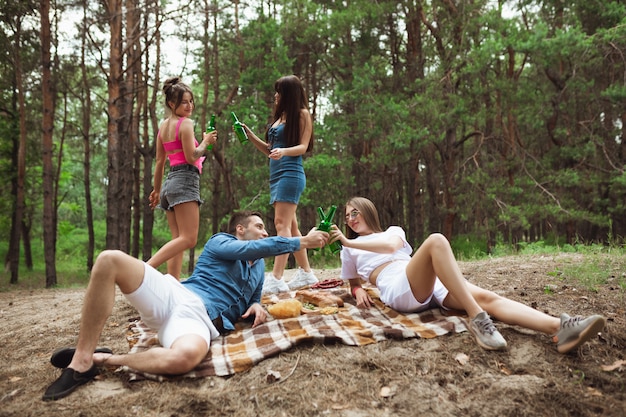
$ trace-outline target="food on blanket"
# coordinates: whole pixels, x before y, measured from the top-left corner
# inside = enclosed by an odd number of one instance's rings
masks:
[[[335,314],[339,311],[338,307],[324,307],[319,310],[320,314],[329,315]]]
[[[339,297],[335,295],[325,292],[319,291],[305,290],[301,290],[296,292],[296,298],[301,299],[305,303],[310,303],[316,306],[321,307],[343,307],[343,300]]]
[[[311,286],[312,289],[328,289],[333,288],[344,285],[344,281],[340,279],[327,279],[316,283]]]
[[[317,313],[319,314],[330,315],[335,314],[339,312],[339,308],[336,306],[318,307],[313,304],[309,303],[304,303],[301,312],[303,314]]]
[[[302,304],[299,300],[295,299],[288,299],[279,301],[275,304],[266,306],[268,311],[274,318],[279,319],[291,318],[299,316],[302,308]]]
[[[318,307],[311,303],[307,302],[303,302],[302,305],[301,313],[304,314],[315,313],[319,312],[320,309]]]

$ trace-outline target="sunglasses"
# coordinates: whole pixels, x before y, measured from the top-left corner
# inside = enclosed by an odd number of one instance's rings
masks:
[[[346,222],[350,220],[353,220],[357,218],[360,213],[358,210],[354,209],[347,214],[346,213],[345,218]]]

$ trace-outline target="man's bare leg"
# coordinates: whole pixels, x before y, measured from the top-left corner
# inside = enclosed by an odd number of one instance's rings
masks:
[[[174,375],[188,372],[201,362],[208,353],[209,346],[204,338],[198,335],[190,334],[179,337],[170,348],[154,347],[146,351],[140,353],[119,355],[103,353],[94,353],[93,357],[95,365],[114,366],[127,366],[133,369],[140,371],[157,374],[169,374]]]
[[[143,262],[120,251],[104,251],[98,257],[92,271],[83,304],[78,340],[75,353],[71,362],[68,367],[80,372],[85,372],[93,366],[93,355],[106,321],[110,315],[114,304],[116,283],[123,293],[130,293],[136,290],[141,284],[143,280],[145,267]]]
[[[72,393],[76,388],[91,381],[99,372],[93,361],[94,351],[98,343],[104,324],[111,313],[114,302],[116,283],[125,294],[135,291],[142,283],[145,271],[144,263],[120,251],[104,251],[99,255],[92,272],[83,304],[78,342],[70,363],[62,372],[60,376],[48,387],[43,395],[42,399],[46,401],[60,399]]]

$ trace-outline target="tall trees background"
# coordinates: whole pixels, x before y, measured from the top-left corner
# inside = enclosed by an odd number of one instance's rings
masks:
[[[497,244],[540,240],[621,243],[626,235],[626,154],[623,123],[626,117],[626,3],[622,0],[527,0],[507,1],[399,0],[272,0],[262,1],[216,0],[168,1],[90,0],[0,1],[0,178],[4,198],[0,200],[0,248],[10,282],[17,282],[20,267],[32,268],[32,241],[44,244],[46,286],[56,285],[55,262],[79,258],[89,270],[98,251],[114,247],[145,259],[169,238],[162,213],[148,210],[156,129],[165,112],[160,87],[167,76],[182,75],[195,91],[197,108],[194,117],[198,136],[212,113],[218,115],[219,145],[211,151],[203,173],[200,242],[221,229],[231,210],[249,208],[264,211],[271,229],[273,212],[269,206],[267,161],[260,153],[238,143],[230,128],[230,110],[260,134],[269,122],[275,79],[293,72],[305,82],[315,120],[315,149],[304,161],[309,182],[298,212],[303,232],[316,224],[316,206],[341,205],[350,195],[366,195],[378,205],[384,225],[403,224],[415,246],[430,232],[441,231],[451,239],[463,236],[490,250]],[[72,252],[57,253],[60,239],[72,239]]]

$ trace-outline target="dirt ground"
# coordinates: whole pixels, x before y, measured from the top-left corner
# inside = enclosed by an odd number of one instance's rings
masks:
[[[600,313],[609,318],[605,330],[577,351],[566,355],[559,354],[548,336],[496,322],[509,345],[505,352],[488,352],[477,346],[467,332],[430,339],[392,340],[363,347],[339,345],[303,345],[262,362],[248,372],[227,378],[211,377],[198,380],[178,379],[162,383],[150,381],[128,382],[125,373],[108,371],[67,398],[52,403],[40,399],[45,389],[60,373],[49,364],[49,356],[56,347],[75,344],[84,289],[17,291],[0,293],[0,416],[318,416],[362,417],[375,416],[626,416],[626,289],[619,287],[617,278],[611,278],[595,292],[583,289],[575,279],[554,272],[582,261],[581,255],[509,257],[460,263],[464,274],[472,282],[556,316],[562,312],[585,315]],[[125,333],[128,320],[136,315],[120,294],[100,343],[122,353],[128,350]],[[339,277],[337,270],[315,271],[320,279]],[[268,371],[280,372],[279,382],[268,382]]]

